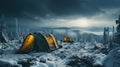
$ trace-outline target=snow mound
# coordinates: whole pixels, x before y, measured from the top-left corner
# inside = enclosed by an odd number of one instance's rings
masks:
[[[74,66],[79,67],[99,67],[103,65],[103,61],[106,56],[106,55],[100,52],[100,47],[101,49],[100,45],[102,44],[98,43],[99,44],[95,43],[83,42],[84,43],[79,42],[67,43],[63,42],[59,43],[59,47],[60,46],[62,47],[56,50],[48,53],[42,52],[34,52],[34,53],[32,52],[28,54],[15,54],[14,52],[18,49],[20,48],[21,44],[19,41],[15,40],[13,41],[8,43],[2,44],[0,46],[0,58],[1,64],[2,62],[12,66],[25,67],[23,66],[32,67],[76,67]],[[98,49],[94,49],[95,45],[99,48]],[[6,47],[7,45],[7,48],[2,48],[5,47]],[[7,67],[9,67],[8,65]],[[10,61],[7,61],[8,60]]]

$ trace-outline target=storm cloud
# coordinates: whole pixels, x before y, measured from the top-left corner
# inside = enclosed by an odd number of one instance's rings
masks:
[[[71,26],[71,27],[80,26],[79,21],[81,18],[85,18],[88,22],[87,22],[91,27],[92,28],[88,27],[87,26],[87,30],[94,31],[102,31],[103,29],[103,27],[112,25],[114,24],[115,26],[115,23],[114,23],[120,12],[120,0],[0,0],[0,15],[4,15],[6,20],[8,26],[10,30],[15,30],[15,18],[19,19],[18,20],[19,27],[23,28],[23,30],[25,30],[27,25],[27,28],[32,29],[37,29],[37,30],[41,28],[42,27],[46,27],[50,28],[51,26],[58,27],[67,27],[67,28]]]
[[[61,17],[78,16],[93,16],[100,13],[105,13],[104,8],[105,10],[109,9],[113,9],[113,8],[115,9],[120,8],[119,5],[120,7],[120,0],[0,0],[0,13],[3,14],[8,17],[16,17],[21,18],[32,19],[36,19],[37,17],[44,18],[52,18]]]

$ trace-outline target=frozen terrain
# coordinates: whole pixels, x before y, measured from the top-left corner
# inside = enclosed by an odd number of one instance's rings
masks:
[[[3,44],[2,42],[0,45],[0,67],[5,67],[3,66],[8,67],[101,67],[103,66],[103,62],[106,57],[106,55],[101,50],[103,47],[104,46],[100,43],[90,42],[92,43],[88,42],[82,42],[66,43],[58,41],[58,44],[62,47],[54,51],[48,53],[40,52],[32,52],[28,54],[17,54],[15,53],[20,46],[21,46],[21,42],[20,42],[16,40],[12,41],[9,41],[11,42],[5,43]]]

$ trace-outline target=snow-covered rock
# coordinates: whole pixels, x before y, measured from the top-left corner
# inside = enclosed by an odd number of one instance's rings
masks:
[[[112,50],[111,50],[108,55],[104,61],[104,67],[120,67],[120,47],[117,48]]]

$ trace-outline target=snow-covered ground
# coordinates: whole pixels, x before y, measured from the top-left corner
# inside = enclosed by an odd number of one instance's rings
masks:
[[[15,54],[15,51],[20,48],[21,44],[22,43],[16,40],[12,41],[9,41],[11,42],[3,44],[1,42],[0,47],[0,67],[2,66],[4,67],[4,66],[8,67],[12,66],[10,67],[16,67],[14,66],[19,67],[101,67],[103,66],[103,62],[106,57],[106,55],[102,53],[102,51],[101,50],[103,45],[100,43],[90,42],[92,43],[88,42],[83,43],[79,42],[69,43],[60,42],[59,40],[58,44],[62,46],[62,48],[60,48],[54,51],[48,53],[42,52],[32,52],[28,54]],[[95,46],[95,44],[97,46],[97,50]]]

